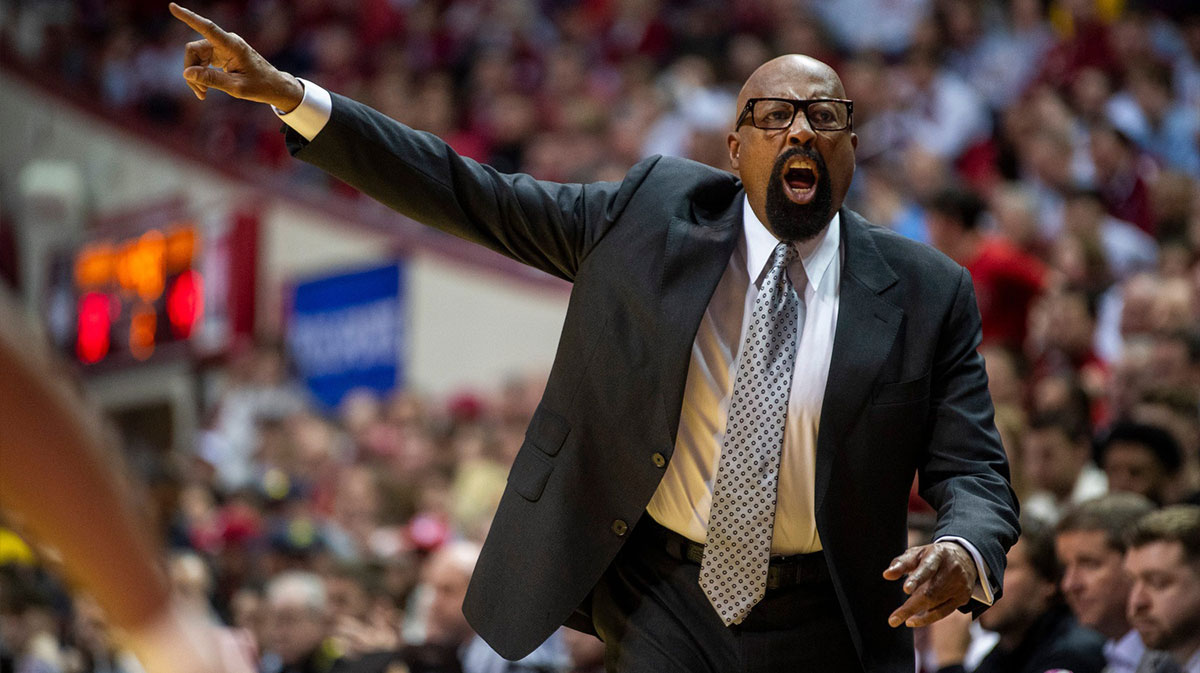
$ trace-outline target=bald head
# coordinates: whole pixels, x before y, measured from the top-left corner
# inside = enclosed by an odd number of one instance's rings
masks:
[[[741,178],[749,205],[759,219],[778,240],[813,244],[842,204],[854,174],[857,137],[853,131],[852,102],[847,101],[843,81],[829,65],[808,56],[792,54],[775,58],[763,64],[750,75],[739,93],[734,127],[727,137],[731,165]],[[817,129],[809,119],[815,101],[819,101]],[[788,113],[792,122],[786,127],[779,125]],[[757,115],[761,112],[771,118],[765,124]],[[747,106],[754,100],[754,117]]]
[[[740,114],[749,98],[760,97],[784,97],[802,99],[822,97],[845,98],[845,90],[839,76],[828,64],[809,56],[797,54],[787,54],[768,61],[755,70],[745,82],[738,96],[735,117]],[[808,90],[814,87],[821,89],[818,93]]]

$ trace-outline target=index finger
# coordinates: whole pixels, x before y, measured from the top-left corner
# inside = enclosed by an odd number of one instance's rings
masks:
[[[224,46],[230,44],[231,40],[228,33],[210,20],[172,2],[169,6],[169,10],[175,17],[212,42],[220,44]]]

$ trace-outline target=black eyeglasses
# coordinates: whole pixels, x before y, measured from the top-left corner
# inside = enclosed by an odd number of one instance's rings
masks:
[[[815,131],[841,131],[852,126],[853,104],[852,100],[827,98],[802,100],[779,98],[751,98],[747,102],[738,119],[735,130],[741,127],[748,115],[754,127],[766,130],[777,130],[789,128],[792,124],[798,111],[803,109],[810,127]]]

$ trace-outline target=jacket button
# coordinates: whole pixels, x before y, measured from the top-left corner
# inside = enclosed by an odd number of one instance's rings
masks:
[[[663,454],[658,452],[656,452],[652,455],[651,459],[655,467],[661,468],[665,467],[667,461]]]
[[[619,537],[623,537],[628,531],[628,526],[626,522],[620,519],[616,519],[611,525],[612,532]]]

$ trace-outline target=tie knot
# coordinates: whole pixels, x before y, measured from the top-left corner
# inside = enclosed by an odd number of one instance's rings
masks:
[[[772,260],[772,269],[785,268],[798,258],[799,254],[796,248],[791,244],[787,242],[780,242],[774,250]]]
[[[799,253],[793,245],[787,242],[780,242],[773,251],[770,269],[765,273],[762,288],[777,286],[789,282],[789,277],[787,271],[788,266],[799,257]]]

